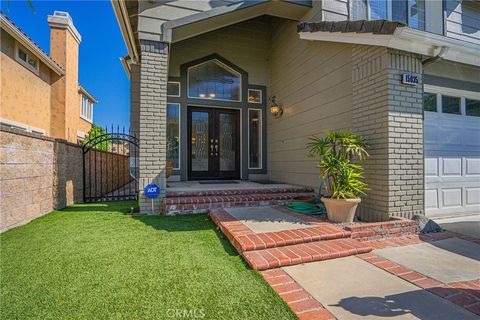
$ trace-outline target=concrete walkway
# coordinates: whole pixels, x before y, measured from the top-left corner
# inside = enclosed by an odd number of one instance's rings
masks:
[[[371,253],[386,258],[412,274],[429,278],[431,282],[436,282],[441,288],[432,288],[442,291],[438,294],[433,294],[434,290],[425,290],[417,284],[428,280],[407,281],[408,277],[399,276],[383,268],[354,256],[334,260],[322,261],[287,267],[282,269],[339,320],[362,319],[430,319],[434,320],[471,319],[479,319],[479,316],[474,314],[480,307],[480,286],[476,287],[480,276],[480,245],[456,238],[450,238],[444,240],[376,250]],[[469,295],[466,301],[462,292],[447,285],[456,283],[468,284],[474,286],[465,290]],[[456,301],[455,296],[465,301]],[[384,264],[392,264],[386,260]]]
[[[474,237],[480,238],[480,213],[478,214],[458,217],[446,218],[434,218],[434,221],[440,225],[443,228],[447,230],[464,234]]]

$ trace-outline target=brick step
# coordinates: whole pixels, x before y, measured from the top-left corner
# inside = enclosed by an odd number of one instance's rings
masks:
[[[247,194],[223,196],[182,197],[177,197],[165,198],[163,202],[163,213],[167,215],[176,214],[207,213],[212,209],[234,207],[259,206],[283,205],[297,197],[312,196],[315,194],[311,193],[272,193],[270,194]]]
[[[258,233],[253,232],[240,222],[236,222],[232,216],[223,210],[212,210],[209,214],[212,220],[227,237],[239,252],[258,250],[277,247],[288,246],[303,243],[314,242],[324,240],[330,240],[344,238],[349,238],[352,232],[336,227],[329,223],[314,223],[311,227],[305,228],[277,231]]]
[[[276,188],[251,189],[247,189],[211,190],[185,191],[167,191],[166,196],[167,198],[190,197],[215,196],[241,195],[260,194],[288,193],[313,193],[315,189],[307,187],[297,187],[281,188],[276,187]]]
[[[311,262],[339,258],[369,252],[373,249],[365,243],[352,239],[345,238],[326,241],[320,241],[267,249],[254,251],[247,251],[242,253],[242,255],[249,265],[256,270],[264,270],[293,265]]]

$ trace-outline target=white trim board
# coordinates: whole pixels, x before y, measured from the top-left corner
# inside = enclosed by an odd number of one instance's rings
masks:
[[[380,46],[416,53],[429,56],[435,56],[440,52],[440,48],[444,47],[447,49],[442,57],[443,59],[476,66],[480,66],[480,47],[479,45],[415,29],[407,27],[400,27],[395,30],[394,34],[390,35],[367,33],[347,33],[322,31],[316,32],[299,32],[300,39],[318,41],[324,41],[346,43]]]

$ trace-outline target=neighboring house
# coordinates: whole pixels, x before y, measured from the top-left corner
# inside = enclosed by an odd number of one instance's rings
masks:
[[[55,11],[53,15],[48,16],[48,22],[50,26],[50,56],[45,52],[2,13],[0,13],[1,31],[1,98],[0,124],[12,127],[76,143],[84,139],[91,127],[93,120],[93,106],[97,101],[89,92],[78,83],[78,68],[79,46],[81,38],[68,13]]]
[[[111,1],[129,53],[122,61],[131,81],[131,129],[138,132],[140,144],[139,164],[141,188],[152,181],[166,189],[165,168],[167,161],[174,163],[174,179],[183,181],[197,179],[263,179],[309,186],[319,186],[319,171],[314,160],[306,158],[305,145],[311,135],[317,135],[326,130],[350,129],[366,137],[371,156],[365,163],[365,176],[370,188],[360,207],[360,216],[366,220],[382,220],[391,215],[411,216],[416,213],[439,215],[480,212],[480,1],[365,0],[279,1],[120,1]],[[141,195],[140,206],[143,212],[157,211],[162,200],[154,200],[155,204]]]

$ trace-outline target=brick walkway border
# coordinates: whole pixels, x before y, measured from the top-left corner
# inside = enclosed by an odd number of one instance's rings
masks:
[[[299,320],[332,320],[336,319],[321,303],[314,298],[296,282],[282,269],[274,269],[261,272],[263,277],[288,305],[292,311],[296,314]]]
[[[396,263],[370,252],[371,253],[361,254],[356,256],[375,266],[396,276],[432,293],[457,305],[475,314],[480,316],[480,279],[460,282],[444,283]],[[437,234],[437,240],[443,239],[455,236],[455,234],[445,232]],[[419,243],[414,239],[405,239],[410,245]],[[467,236],[467,238],[476,239]],[[443,234],[443,238],[439,236]]]

